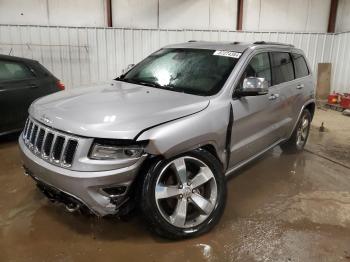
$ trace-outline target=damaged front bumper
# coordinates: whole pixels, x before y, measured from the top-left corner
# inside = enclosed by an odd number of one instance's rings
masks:
[[[86,206],[91,212],[99,216],[114,215],[120,211],[119,208],[125,203],[130,187],[136,176],[147,155],[142,156],[138,161],[130,166],[114,170],[89,172],[85,171],[75,171],[52,165],[33,154],[25,145],[22,139],[19,137],[19,144],[23,162],[26,172],[36,181],[39,188],[49,199],[62,202],[67,206],[67,201],[72,204],[72,209],[76,205]]]

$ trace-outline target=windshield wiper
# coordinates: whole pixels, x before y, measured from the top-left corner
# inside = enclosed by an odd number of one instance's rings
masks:
[[[153,82],[139,80],[126,78],[117,78],[114,80],[121,81],[136,84],[147,86],[148,86],[156,88],[164,89],[174,91],[174,86],[170,85],[161,85],[157,83]]]

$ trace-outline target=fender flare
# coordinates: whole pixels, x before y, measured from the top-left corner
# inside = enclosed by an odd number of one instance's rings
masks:
[[[311,104],[316,104],[315,99],[309,99],[311,100],[307,100],[302,107],[298,115],[297,119],[294,124],[292,129],[288,137],[289,138],[290,138],[295,130],[296,127],[301,117],[302,113],[306,107],[310,105]]]

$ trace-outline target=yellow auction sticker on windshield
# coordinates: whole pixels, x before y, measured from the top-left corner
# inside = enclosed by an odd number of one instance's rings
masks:
[[[222,56],[234,58],[238,58],[240,57],[242,53],[232,51],[216,50],[213,54],[213,55]]]

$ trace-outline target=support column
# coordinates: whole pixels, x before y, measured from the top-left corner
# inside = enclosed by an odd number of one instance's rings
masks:
[[[112,27],[113,26],[112,19],[112,0],[106,0],[106,4],[107,18],[107,25],[108,27]]]
[[[244,0],[237,0],[237,17],[236,30],[238,31],[242,31],[243,12],[243,4]]]
[[[327,32],[330,33],[334,33],[335,31],[336,19],[338,4],[338,0],[331,0],[331,5],[330,10],[328,23],[328,27]]]

